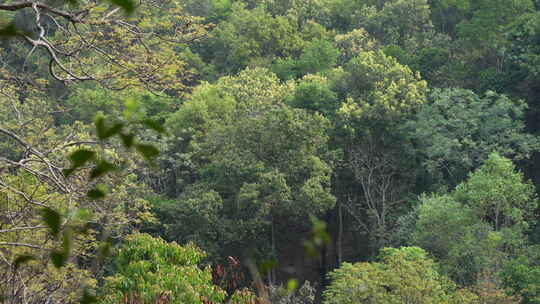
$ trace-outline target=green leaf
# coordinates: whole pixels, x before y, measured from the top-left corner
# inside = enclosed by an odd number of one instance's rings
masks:
[[[101,116],[97,116],[95,119],[96,132],[99,139],[105,139],[106,137],[106,129],[107,131],[105,124],[104,117],[100,115]]]
[[[23,264],[36,259],[34,256],[30,255],[20,255],[14,260],[13,265],[14,269],[16,270]]]
[[[74,168],[70,168],[68,169],[64,169],[63,172],[64,176],[67,177],[68,177],[75,172],[76,169]]]
[[[143,144],[138,144],[135,146],[138,152],[148,161],[150,161],[158,155],[159,155],[159,150],[155,147],[151,145]]]
[[[51,233],[55,236],[57,236],[60,231],[61,219],[61,218],[60,214],[56,211],[50,208],[43,208],[41,212],[42,213],[42,217],[44,221],[51,231]]]
[[[101,188],[99,186],[95,188],[89,191],[88,190],[87,197],[94,200],[103,199],[106,195],[105,191],[102,186]]]
[[[136,99],[132,98],[127,98],[124,102],[125,110],[124,108],[123,114],[125,119],[127,120],[131,120],[133,116],[137,114],[138,113],[140,108],[140,104]]]
[[[103,116],[99,115],[95,118],[96,133],[98,137],[100,140],[104,140],[113,136],[120,133],[122,129],[124,126],[124,124],[120,122],[116,123],[111,127],[107,128],[105,119]]]
[[[92,169],[91,173],[90,174],[90,179],[94,179],[104,175],[107,173],[118,169],[115,165],[104,160],[100,160],[102,161],[99,161],[96,167]]]
[[[54,266],[57,268],[60,268],[64,266],[67,260],[68,255],[63,252],[57,250],[53,250],[55,251],[52,251],[50,256]]]
[[[86,149],[79,149],[71,154],[69,157],[72,163],[72,168],[78,168],[82,166],[87,162],[95,157],[96,152]]]
[[[331,238],[326,229],[327,225],[324,221],[320,220],[313,216],[310,216],[310,219],[313,225],[313,240],[316,245],[321,246],[324,244],[327,244],[331,242]]]
[[[121,139],[123,143],[126,148],[130,148],[133,146],[134,142],[134,135],[132,134],[120,134]]]
[[[165,127],[156,121],[150,119],[146,119],[142,121],[142,124],[151,129],[161,134],[162,134],[166,133]]]
[[[306,255],[312,258],[318,257],[319,253],[316,247],[312,241],[304,241],[303,246],[304,244],[304,250]]]
[[[107,130],[105,134],[105,138],[108,138],[113,136],[117,134],[121,131],[124,126],[124,124],[120,122],[116,123],[112,126],[112,127]]]
[[[289,293],[291,293],[295,291],[297,289],[298,285],[298,280],[296,279],[289,279],[287,283],[287,289]]]
[[[127,14],[131,14],[134,12],[135,8],[135,6],[132,0],[107,0],[111,3],[122,8]]]
[[[93,215],[92,211],[88,209],[84,208],[80,208],[79,210],[78,208],[74,214],[74,218],[78,220],[86,222],[92,219]]]
[[[82,299],[81,297],[80,304],[87,304],[96,303],[97,301],[97,297],[89,293],[88,289],[84,289]]]
[[[77,232],[82,234],[86,234],[91,227],[92,226],[90,222],[93,216],[92,212],[90,210],[83,208],[76,210],[73,214],[72,219],[77,223]]]

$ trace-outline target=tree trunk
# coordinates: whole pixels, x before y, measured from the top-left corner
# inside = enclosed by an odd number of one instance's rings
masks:
[[[343,226],[343,222],[342,207],[341,202],[338,202],[338,227],[337,248],[336,247],[337,254],[337,267],[341,266],[342,260],[342,244]]]
[[[275,260],[276,264],[271,268],[269,272],[270,274],[270,278],[269,282],[271,285],[275,285],[276,281],[276,277],[277,257],[276,251],[275,236],[275,222],[274,217],[275,216],[271,215],[271,239],[272,255]]]

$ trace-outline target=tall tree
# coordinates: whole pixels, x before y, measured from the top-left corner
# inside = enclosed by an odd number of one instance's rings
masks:
[[[200,19],[185,14],[179,1],[141,1],[135,11],[135,4],[130,1],[113,1],[123,5],[124,10],[107,2],[77,1],[75,5],[61,1],[9,1],[0,5],[0,12],[14,12],[3,16],[11,21],[4,33],[10,37],[8,51],[3,54],[2,61],[9,64],[2,72],[4,81],[17,81],[21,84],[40,84],[36,79],[48,77],[44,72],[65,84],[82,81],[96,81],[105,87],[119,89],[135,86],[141,86],[156,93],[175,94],[184,90],[182,83],[189,76],[183,68],[185,62],[173,48],[201,38],[205,33],[205,27],[200,24]]]
[[[520,100],[514,101],[505,96],[492,92],[488,92],[482,97],[470,91],[461,89],[433,90],[429,96],[429,101],[419,108],[416,118],[408,123],[408,127],[411,131],[419,153],[422,155],[424,166],[433,178],[435,183],[444,184],[452,187],[465,179],[469,171],[476,169],[484,162],[492,151],[498,151],[502,156],[511,157],[517,160],[527,160],[539,147],[539,143],[536,137],[526,133],[524,119],[526,104]]]
[[[406,137],[400,129],[400,125],[410,116],[415,107],[425,101],[426,83],[422,80],[407,67],[400,64],[393,58],[387,56],[380,51],[367,51],[354,58],[340,71],[334,76],[334,85],[340,96],[345,99],[337,113],[337,124],[341,133],[337,139],[345,153],[346,169],[340,182],[347,184],[351,175],[355,182],[350,185],[350,192],[343,197],[344,205],[360,227],[362,232],[367,233],[371,242],[371,254],[373,255],[388,242],[389,234],[393,226],[392,214],[398,211],[404,204],[409,185],[414,178],[410,178],[411,159],[405,156],[410,147]]]
[[[276,76],[263,69],[245,71],[235,78],[229,77],[220,80],[217,84],[204,87],[170,119],[171,129],[179,132],[185,140],[189,138],[187,151],[194,163],[192,172],[196,177],[186,184],[183,192],[173,203],[180,207],[170,209],[181,213],[170,216],[171,222],[165,223],[174,227],[177,218],[199,213],[210,225],[197,225],[184,230],[186,235],[174,234],[182,240],[189,238],[200,240],[202,235],[213,235],[216,241],[208,249],[212,252],[233,255],[250,255],[252,249],[259,258],[279,258],[278,247],[286,235],[284,231],[295,225],[306,229],[309,215],[320,215],[334,206],[335,199],[330,192],[330,180],[332,169],[332,156],[327,147],[329,121],[320,115],[300,109],[292,109],[284,104],[288,86],[278,83]],[[191,129],[183,129],[187,119],[192,122]]]
[[[493,152],[482,167],[470,174],[469,178],[448,195],[437,195],[430,197],[422,197],[418,212],[418,218],[413,236],[413,243],[423,247],[431,252],[441,260],[443,269],[460,284],[474,284],[483,280],[489,280],[501,288],[501,283],[497,276],[505,260],[519,253],[527,244],[525,234],[535,222],[533,213],[538,204],[533,185],[524,181],[523,175],[517,171],[511,161]]]

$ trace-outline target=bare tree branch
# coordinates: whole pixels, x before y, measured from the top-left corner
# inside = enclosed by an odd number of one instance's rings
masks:
[[[81,23],[82,21],[81,17],[85,11],[81,11],[76,13],[70,13],[50,6],[40,2],[30,1],[19,1],[21,2],[16,2],[8,4],[0,4],[0,10],[9,11],[17,11],[26,8],[35,7],[47,11],[51,13],[62,17],[68,20],[73,23]]]
[[[45,248],[36,245],[25,243],[7,242],[0,242],[0,246],[13,246],[26,247],[36,249],[43,249]]]
[[[6,233],[20,231],[25,230],[29,230],[44,229],[48,227],[46,226],[33,226],[29,227],[18,227],[7,229],[0,230],[0,233]]]
[[[176,1],[166,2],[162,6],[147,0],[143,0],[139,2],[138,18],[119,14],[120,8],[88,0],[81,0],[82,9],[73,11],[63,5],[59,6],[46,2],[38,1],[18,1],[0,4],[0,11],[17,11],[30,8],[34,16],[32,24],[28,30],[17,31],[19,39],[12,39],[10,43],[23,43],[28,45],[28,52],[23,60],[21,77],[30,79],[32,74],[28,70],[30,60],[35,60],[44,65],[48,63],[48,72],[52,78],[67,85],[83,81],[95,81],[100,85],[108,89],[121,90],[134,86],[142,86],[156,95],[175,95],[187,90],[184,80],[191,71],[187,70],[176,72],[174,66],[181,68],[185,65],[184,60],[177,52],[164,55],[162,50],[176,48],[180,45],[195,41],[206,34],[206,26],[199,23],[198,18],[183,15],[181,6]],[[165,27],[158,22],[154,27],[140,23],[146,19],[146,12],[168,9],[171,5],[178,10],[170,16],[185,16],[181,18],[171,18]],[[48,57],[47,61],[35,59],[37,50],[42,50]]]

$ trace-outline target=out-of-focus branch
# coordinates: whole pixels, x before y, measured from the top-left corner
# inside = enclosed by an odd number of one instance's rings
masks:
[[[8,4],[0,4],[0,10],[9,11],[17,11],[25,8],[36,7],[62,17],[68,20],[73,23],[79,23],[83,22],[82,17],[86,11],[82,11],[75,13],[70,13],[50,6],[40,2],[30,1],[19,1],[21,2],[16,2]]]
[[[22,227],[18,227],[7,229],[0,230],[0,233],[6,233],[19,231],[28,230],[44,229],[49,227],[45,226],[40,225],[40,226]]]
[[[25,243],[6,242],[0,242],[0,246],[13,246],[26,247],[36,249],[44,249],[41,247],[36,245]]]

